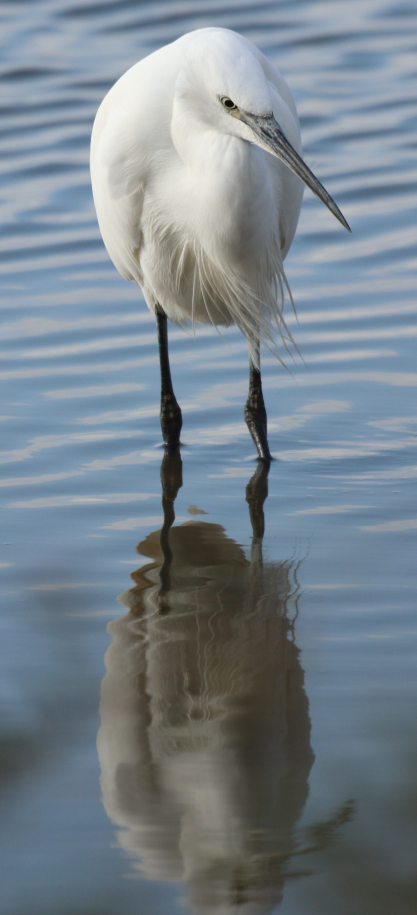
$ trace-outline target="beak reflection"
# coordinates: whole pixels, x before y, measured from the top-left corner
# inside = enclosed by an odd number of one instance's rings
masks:
[[[249,126],[260,139],[263,147],[287,165],[304,183],[308,187],[312,190],[346,229],[351,232],[349,225],[337,205],[320,182],[291,145],[274,116],[264,117],[254,115],[240,111],[239,116],[240,120]]]
[[[297,561],[264,562],[262,547],[264,523],[263,505],[268,491],[268,467],[260,462],[246,490],[253,535],[250,556],[216,523],[195,519],[174,527],[174,500],[183,482],[180,452],[164,455],[161,471],[164,524],[161,530],[150,533],[136,549],[150,561],[131,576],[135,585],[118,599],[129,611],[108,626],[113,641],[106,655],[106,674],[102,683],[98,742],[104,806],[110,818],[119,827],[118,842],[129,854],[135,868],[151,879],[181,881],[186,887],[188,911],[201,915],[243,912],[266,915],[281,901],[286,880],[305,874],[305,867],[293,867],[297,856],[325,848],[352,813],[347,804],[321,827],[301,832],[296,828],[308,795],[308,777],[315,758],[310,743],[309,707],[294,629],[300,592],[297,580]]]

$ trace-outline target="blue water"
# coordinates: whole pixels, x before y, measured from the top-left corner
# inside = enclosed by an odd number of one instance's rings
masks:
[[[417,613],[416,609],[417,447],[416,157],[417,13],[415,3],[380,0],[233,2],[15,0],[1,3],[0,239],[2,396],[0,572],[2,576],[0,697],[1,915],[113,915],[279,913],[283,915],[413,915],[417,909]],[[306,191],[298,232],[285,265],[300,319],[287,318],[304,358],[287,372],[265,354],[262,365],[273,463],[267,480],[258,477],[246,488],[258,467],[242,414],[247,388],[247,344],[234,329],[222,341],[212,329],[170,332],[172,372],[184,419],[181,462],[161,466],[166,505],[163,550],[158,361],[154,322],[137,289],[117,275],[100,240],[89,184],[88,149],[93,116],[108,87],[135,61],[192,28],[215,24],[246,34],[280,67],[294,94],[300,116],[305,158],[340,205],[354,232],[349,237],[318,200]],[[167,533],[176,488],[175,524]]]

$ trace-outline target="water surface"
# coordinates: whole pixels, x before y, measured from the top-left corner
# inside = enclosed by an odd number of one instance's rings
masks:
[[[0,567],[3,582],[0,691],[1,915],[95,915],[235,913],[410,915],[417,909],[416,569],[417,491],[417,418],[416,181],[417,13],[414,2],[363,0],[234,2],[16,0],[2,4],[0,207],[2,504]],[[335,198],[353,229],[349,237],[315,197],[306,191],[299,230],[285,265],[300,319],[287,318],[304,357],[287,372],[264,354],[264,387],[274,461],[267,479],[258,469],[242,414],[247,386],[247,345],[234,329],[222,340],[211,328],[170,332],[173,376],[184,418],[182,455],[170,463],[163,459],[158,418],[158,362],[154,323],[137,289],[117,275],[101,243],[89,186],[88,149],[93,116],[106,90],[129,65],[189,29],[215,24],[233,28],[253,39],[282,71],[294,93],[301,121],[305,158]]]

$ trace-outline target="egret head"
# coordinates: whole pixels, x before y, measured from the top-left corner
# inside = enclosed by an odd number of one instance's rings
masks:
[[[187,108],[192,117],[201,123],[224,134],[229,134],[256,145],[280,160],[312,190],[325,204],[342,225],[350,231],[348,224],[336,204],[320,182],[307,166],[288,138],[286,126],[297,116],[290,111],[285,101],[270,82],[250,44],[231,31],[220,29],[204,29],[195,33],[195,40],[190,46],[176,85],[176,95]]]

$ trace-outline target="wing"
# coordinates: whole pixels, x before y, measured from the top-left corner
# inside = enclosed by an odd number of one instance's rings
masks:
[[[160,152],[170,140],[170,126],[175,78],[178,67],[178,53],[168,46],[152,54],[129,69],[110,90],[98,110],[93,129],[91,147],[91,175],[94,199],[99,224],[105,246],[118,271],[127,279],[143,284],[139,263],[140,248],[142,243],[141,222],[144,198],[147,182],[158,165]]]
[[[142,286],[142,278],[139,265],[139,255],[141,244],[141,220],[146,172],[146,161],[137,148],[138,144],[133,142],[132,127],[126,105],[119,105],[120,87],[118,83],[104,100],[98,111],[93,128],[91,148],[91,175],[93,194],[100,230],[109,255],[117,269],[126,280],[133,280]]]

